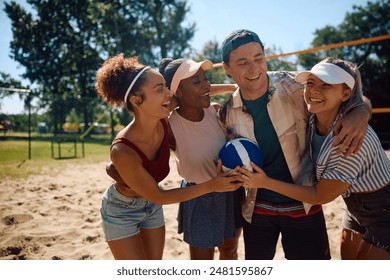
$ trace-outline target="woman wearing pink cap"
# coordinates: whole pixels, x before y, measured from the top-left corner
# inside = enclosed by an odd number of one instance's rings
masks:
[[[120,105],[133,114],[134,118],[127,126],[118,133],[111,146],[110,155],[112,162],[123,181],[115,182],[108,187],[102,198],[101,213],[105,238],[115,259],[162,259],[165,239],[165,229],[163,211],[161,205],[184,201],[211,192],[235,190],[239,187],[240,183],[237,176],[232,175],[233,172],[221,174],[210,180],[189,188],[180,188],[164,190],[157,184],[169,174],[169,140],[167,119],[171,111],[170,104],[172,93],[166,86],[166,82],[163,76],[157,71],[140,63],[136,57],[126,58],[121,54],[107,59],[97,73],[96,90],[107,102],[113,105]]]
[[[210,95],[235,91],[236,86],[227,84],[219,85],[211,85],[204,72],[213,67],[213,63],[208,60],[198,62],[188,59],[177,59],[165,58],[160,62],[159,70],[166,82],[168,89],[174,94],[175,98],[171,100],[179,106],[171,105],[171,108],[176,107],[169,117],[168,135],[170,148],[175,152],[179,174],[183,177],[182,188],[189,189],[201,185],[217,176],[215,165],[218,159],[218,151],[226,142],[226,137],[217,120],[217,111],[219,104],[210,104]],[[190,245],[190,258],[194,260],[214,259],[214,248],[218,247],[220,254],[219,259],[237,259],[238,240],[242,229],[236,227],[233,199],[235,195],[231,192],[224,192],[218,193],[214,192],[180,203],[178,219],[179,224],[178,229],[179,233],[184,233],[184,241]],[[111,163],[107,168],[107,173],[115,180],[117,185],[125,184]]]
[[[316,168],[317,185],[313,186],[294,185],[269,178],[258,166],[252,165],[256,172],[252,174],[241,168],[241,170],[249,187],[264,188],[275,191],[298,200],[314,204],[326,204],[341,195],[346,203],[342,220],[341,249],[341,259],[390,259],[390,162],[374,130],[370,126],[360,149],[356,154],[345,157],[336,153],[338,148],[331,145],[335,135],[332,129],[336,122],[353,108],[362,104],[362,86],[360,74],[357,66],[350,62],[335,58],[327,58],[314,66],[310,71],[305,71],[297,75],[296,80],[304,84],[304,98],[308,109],[312,114],[309,120],[309,134],[311,142],[311,156]]]
[[[211,86],[205,72],[213,67],[213,62],[206,60],[198,63],[188,59],[175,59],[165,58],[160,63],[159,70],[165,79],[168,87],[177,98],[178,106],[169,117],[169,124],[172,132],[170,140],[170,147],[175,153],[179,175],[185,179],[182,184],[182,188],[191,188],[197,184],[201,184],[217,176],[215,165],[218,159],[218,153],[220,149],[226,142],[225,134],[219,124],[217,116],[218,104],[210,102],[210,92],[216,94],[215,85]],[[191,260],[198,260],[213,259],[215,246],[219,248],[219,259],[226,260],[234,260],[238,258],[237,249],[241,228],[237,228],[235,223],[234,192],[221,193],[209,193],[187,201],[181,202],[179,206],[178,223],[178,231],[183,234],[185,242],[189,244]],[[222,85],[221,90],[226,91],[229,85]],[[231,92],[236,89],[233,85]]]

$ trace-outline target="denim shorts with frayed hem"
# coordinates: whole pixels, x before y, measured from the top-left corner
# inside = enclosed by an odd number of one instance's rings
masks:
[[[157,205],[141,197],[127,197],[118,192],[112,183],[107,189],[103,195],[102,200],[101,209],[100,209],[102,220],[103,229],[106,241],[117,240],[134,236],[138,234],[141,228],[148,229],[158,228],[164,226],[164,219],[163,210],[161,205]]]

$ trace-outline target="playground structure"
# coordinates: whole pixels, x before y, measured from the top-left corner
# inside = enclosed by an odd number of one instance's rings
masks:
[[[67,138],[69,139],[63,138],[53,137],[51,141],[51,150],[52,158],[55,159],[60,159],[77,158],[78,156],[78,150],[77,148],[79,143],[81,146],[81,157],[85,158],[85,154],[84,141],[79,139],[73,138]],[[69,148],[69,145],[68,145],[67,150],[67,154],[65,155],[63,151],[64,145],[68,144],[71,144]],[[57,146],[57,149],[55,149],[55,146]],[[57,156],[55,152],[55,151],[57,151]]]

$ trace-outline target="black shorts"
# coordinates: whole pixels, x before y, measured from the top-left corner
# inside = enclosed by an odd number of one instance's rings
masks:
[[[390,252],[390,185],[388,185],[375,192],[351,194],[349,197],[344,198],[345,204],[342,220],[342,227],[351,231],[359,233],[363,235],[363,239],[369,243]]]
[[[272,260],[275,254],[277,242],[281,233],[281,240],[286,259],[293,260],[330,260],[330,252],[327,232],[324,215],[322,209],[317,213],[301,217],[276,216],[266,215],[262,215],[256,216],[256,224],[252,224],[245,222],[243,227],[245,251],[245,259],[250,260]]]

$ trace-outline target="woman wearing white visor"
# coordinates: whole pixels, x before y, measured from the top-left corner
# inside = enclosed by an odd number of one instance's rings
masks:
[[[310,71],[304,71],[297,75],[296,81],[304,83],[304,98],[311,116],[309,120],[309,135],[311,143],[311,155],[316,168],[317,185],[313,186],[305,186],[286,183],[269,178],[259,167],[253,165],[257,173],[250,173],[243,169],[241,171],[248,182],[249,187],[259,187],[273,190],[295,199],[314,204],[326,204],[341,195],[345,202],[342,224],[343,229],[341,235],[341,259],[390,259],[390,161],[382,147],[377,135],[370,126],[358,153],[346,157],[336,154],[337,147],[330,145],[336,136],[332,129],[337,121],[353,108],[362,104],[362,86],[360,74],[357,66],[350,62],[335,58],[327,58],[314,66]]]

